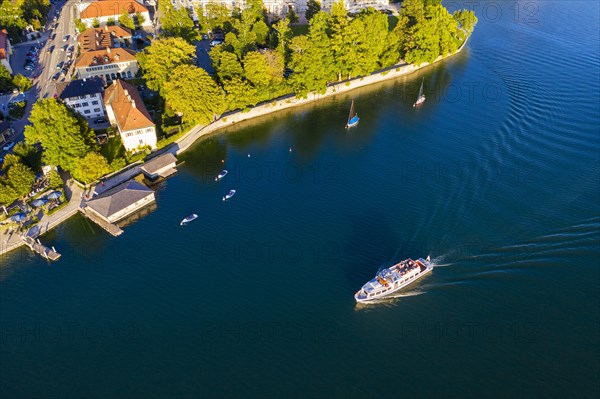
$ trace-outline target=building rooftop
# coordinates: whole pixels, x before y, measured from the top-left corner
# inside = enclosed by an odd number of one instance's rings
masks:
[[[2,29],[1,31],[0,29],[0,59],[2,59],[7,58],[8,48],[8,42],[9,44],[8,35],[6,29]]]
[[[137,90],[134,86],[117,78],[111,85],[106,88],[104,95],[104,104],[112,107],[119,129],[123,132],[148,127],[153,127],[154,123],[141,98]]]
[[[132,35],[129,29],[118,26],[110,26],[106,26],[101,28],[90,28],[79,34],[78,38],[78,42],[82,52],[101,50],[110,47],[114,47],[115,45],[114,38],[124,39],[126,38],[130,39]]]
[[[142,170],[150,174],[154,174],[166,167],[172,164],[176,163],[177,159],[172,153],[167,153],[160,156],[154,158],[142,166]]]
[[[154,194],[154,191],[142,184],[134,180],[130,180],[117,186],[86,202],[86,205],[107,219],[139,201],[149,196]]]
[[[75,62],[75,67],[79,68],[103,65],[117,63],[119,62],[136,61],[135,52],[121,48],[104,48],[106,49],[84,52]]]
[[[99,77],[93,77],[93,78],[74,80],[70,82],[61,82],[56,84],[57,96],[62,99],[72,98],[87,95],[99,93],[103,93],[104,89],[104,81]]]
[[[106,17],[113,17],[121,15],[125,10],[130,14],[138,12],[148,12],[147,7],[135,1],[129,0],[101,0],[91,3],[81,12],[80,17],[82,19]]]

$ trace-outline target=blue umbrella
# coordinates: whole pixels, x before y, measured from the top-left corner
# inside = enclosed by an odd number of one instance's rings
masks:
[[[61,197],[62,196],[62,192],[58,191],[55,191],[53,192],[46,197],[49,199],[57,199]]]
[[[31,202],[31,206],[32,205],[35,207],[39,207],[45,205],[47,202],[47,200],[43,198],[39,198],[41,199],[37,199]]]
[[[21,222],[27,218],[27,215],[24,213],[17,213],[11,217],[11,220],[15,222]]]

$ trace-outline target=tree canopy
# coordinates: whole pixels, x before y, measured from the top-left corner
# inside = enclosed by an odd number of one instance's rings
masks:
[[[307,3],[307,8],[305,13],[305,17],[307,21],[310,21],[314,15],[321,11],[321,5],[319,1],[317,0],[308,0]]]
[[[72,174],[74,178],[86,184],[90,183],[109,173],[111,169],[105,157],[97,152],[91,152],[76,162],[75,167],[72,171]]]
[[[142,52],[138,53],[136,57],[143,72],[143,75],[149,88],[158,91],[164,96],[163,87],[174,69],[178,66],[184,64],[193,64],[196,48],[181,38],[166,38],[153,41],[151,45]]]
[[[68,171],[72,171],[75,167],[78,159],[82,158],[89,152],[96,148],[95,137],[93,132],[89,127],[86,121],[54,98],[39,99],[33,106],[29,120],[31,124],[26,126],[24,133],[26,141],[31,144],[40,142],[43,149],[42,158],[46,164],[58,166]]]
[[[123,12],[119,17],[119,24],[123,27],[133,30],[135,29],[135,24],[132,17],[131,17],[127,11],[123,11]]]
[[[166,82],[164,87],[165,99],[175,112],[182,114],[182,119],[187,122],[199,124],[207,124],[212,121],[225,110],[225,101],[223,92],[210,75],[209,75],[201,68],[185,64],[179,66],[173,70],[170,80]]]
[[[196,38],[196,32],[193,30],[194,24],[185,7],[180,7],[176,8],[169,2],[162,1],[158,3],[161,11],[160,21],[163,29],[164,35],[167,37],[178,37],[190,42]]]

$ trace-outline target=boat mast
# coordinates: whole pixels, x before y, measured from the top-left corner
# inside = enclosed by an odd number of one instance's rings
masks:
[[[349,115],[348,122],[349,123],[353,116],[354,112],[354,100],[352,100],[350,111]]]
[[[421,84],[419,93],[418,98],[422,98],[421,97],[423,93],[423,89],[424,77],[422,80],[422,84]]]

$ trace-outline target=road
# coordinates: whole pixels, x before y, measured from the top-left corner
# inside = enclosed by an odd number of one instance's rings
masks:
[[[38,98],[52,97],[56,91],[56,83],[52,81],[52,76],[57,72],[56,65],[67,60],[67,52],[59,50],[66,45],[76,47],[76,39],[74,22],[77,0],[69,0],[65,2],[57,2],[51,7],[48,17],[48,21],[41,39],[19,44],[13,46],[15,54],[13,55],[12,62],[15,73],[21,73],[27,76],[38,76],[33,81],[33,87],[24,94],[27,104],[25,115],[21,120],[13,121],[14,136],[9,139],[16,142],[24,140],[23,132],[33,105]],[[46,40],[44,47],[40,49],[39,66],[31,73],[23,70],[23,62],[29,47],[36,45]],[[45,51],[54,45],[54,49],[49,55]],[[63,43],[63,37],[69,34],[69,40]],[[58,12],[57,22],[53,21],[53,17]],[[71,79],[66,75],[65,80]],[[57,23],[59,27],[53,28]]]

